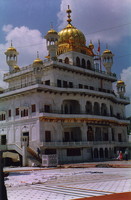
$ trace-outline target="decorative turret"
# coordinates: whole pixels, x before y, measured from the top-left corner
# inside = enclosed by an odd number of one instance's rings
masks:
[[[44,38],[46,39],[47,49],[49,51],[49,55],[51,60],[55,60],[57,56],[57,44],[59,36],[57,32],[52,28],[47,32],[47,33],[45,37]]]
[[[103,52],[102,57],[102,62],[105,68],[106,68],[106,72],[109,73],[111,72],[111,68],[113,64],[113,58],[114,54],[111,54],[113,53],[109,50],[107,49]]]
[[[17,55],[19,55],[19,54],[15,48],[13,46],[11,41],[11,47],[9,47],[5,53],[6,57],[6,61],[9,67],[9,71],[12,72],[14,70],[14,66],[17,66]]]
[[[42,73],[43,65],[43,61],[39,58],[39,54],[37,50],[37,57],[34,61],[33,64],[34,74],[36,78],[37,83],[41,83]]]
[[[90,40],[90,44],[88,46],[92,51],[94,48],[94,44],[93,46],[92,40]]]
[[[124,97],[125,91],[125,86],[126,86],[124,82],[125,81],[120,80],[118,81],[117,82],[117,86],[116,84],[117,89],[117,93],[118,93],[120,98]]]

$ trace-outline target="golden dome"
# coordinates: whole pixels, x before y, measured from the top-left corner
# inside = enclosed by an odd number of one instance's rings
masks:
[[[57,31],[53,30],[55,29],[51,29],[47,32],[47,36],[49,34],[58,34]]]
[[[16,51],[16,49],[12,46],[13,47],[9,47],[7,50],[8,52],[11,51]]]
[[[12,42],[11,40],[11,45],[7,50],[7,52],[14,51],[15,51],[17,50],[13,47]]]
[[[65,43],[69,43],[68,44],[72,42],[75,44],[73,45],[77,45],[84,46],[86,45],[86,40],[84,35],[81,31],[76,28],[71,24],[69,24],[57,34],[59,35],[58,45]],[[73,42],[72,40],[73,38]]]
[[[39,52],[37,50],[37,57],[33,62],[33,64],[39,64],[43,65],[43,59],[42,61],[39,57]]]
[[[20,70],[20,69],[18,65],[16,65],[12,67],[16,70]]]
[[[112,52],[108,49],[107,49],[102,53],[105,54],[112,54]]]
[[[120,80],[118,82],[117,80],[117,85],[125,85],[124,81]]]
[[[68,10],[66,11],[68,14],[68,20],[67,18],[68,25],[58,33],[59,37],[58,42],[58,52],[57,50],[58,55],[59,55],[66,52],[73,51],[78,52],[92,56],[94,56],[92,49],[86,46],[86,39],[83,33],[78,29],[71,24],[71,22],[72,20],[70,19],[71,15],[70,16],[71,11],[68,5]]]
[[[43,62],[40,58],[36,58],[33,63],[34,64],[43,64]]]

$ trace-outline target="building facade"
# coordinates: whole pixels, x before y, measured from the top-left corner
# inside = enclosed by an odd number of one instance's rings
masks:
[[[91,41],[87,47],[85,37],[83,33],[72,25],[71,20],[70,9],[68,6],[67,15],[68,13],[67,26],[58,33],[53,29],[49,30],[45,37],[47,44],[47,49],[49,53],[45,60],[41,60],[37,54],[37,59],[30,65],[20,68],[17,64],[17,58],[19,54],[12,44],[5,53],[7,63],[9,66],[9,72],[4,75],[3,80],[9,84],[7,89],[0,89],[0,130],[1,148],[6,145],[7,149],[11,149],[16,151],[22,155],[22,148],[23,138],[27,137],[27,145],[32,151],[36,152],[38,147],[41,151],[41,154],[49,155],[50,154],[57,154],[59,163],[82,162],[93,160],[104,160],[113,158],[119,149],[123,151],[129,146],[128,140],[127,129],[129,122],[126,118],[125,113],[125,107],[129,102],[129,98],[125,96],[125,83],[121,80],[117,81],[116,75],[111,70],[113,62],[113,53],[107,49],[100,55],[94,53],[94,46]],[[117,92],[115,93],[112,85],[116,81]],[[105,68],[105,71],[102,70],[102,64]]]

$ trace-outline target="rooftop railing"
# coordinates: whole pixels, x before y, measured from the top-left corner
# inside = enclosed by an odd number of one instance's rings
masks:
[[[71,65],[69,66],[72,66],[82,69],[90,71],[92,71],[102,74],[107,75],[113,77],[117,78],[116,77],[116,74],[111,72],[109,73],[108,73],[105,71],[98,69],[95,68],[95,66],[93,66],[90,68],[89,68],[82,66],[77,66],[74,64],[70,62],[68,63],[70,64],[67,64],[63,61],[61,62],[57,60],[55,61],[47,59],[43,60],[43,67],[47,65],[48,63],[48,65],[52,63],[53,64],[57,64],[61,66],[62,65],[67,66]],[[32,70],[33,68],[31,63],[30,65],[23,67],[22,67],[19,69],[21,70],[16,73],[20,73],[23,72],[27,70]],[[14,75],[12,74],[16,75],[14,74],[17,72],[14,71],[10,72],[4,74],[4,78],[10,75]]]

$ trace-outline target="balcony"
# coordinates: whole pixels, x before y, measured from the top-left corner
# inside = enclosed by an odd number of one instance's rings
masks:
[[[131,147],[131,143],[127,142],[122,142],[106,141],[81,141],[79,142],[42,142],[40,146],[42,147],[40,148],[64,148],[79,147],[95,147],[99,146],[99,147],[103,146],[107,147],[107,146],[111,147],[110,146],[129,147]]]
[[[107,73],[106,71],[98,70],[100,69],[95,69],[95,67],[93,66],[89,69],[85,68],[81,66],[75,66],[71,63],[67,64],[65,62],[61,62],[55,61],[52,63],[56,65],[56,67],[63,67],[65,69],[69,69],[71,71],[76,71],[86,74],[95,75],[99,77],[101,77],[112,80],[112,81],[116,81],[117,80],[116,75],[115,73]]]
[[[129,105],[130,101],[129,97],[125,97],[125,96],[121,98],[116,95],[113,90],[109,90],[105,89],[97,88],[90,86],[83,85],[79,84],[80,85],[74,85],[72,82],[72,85],[67,84],[64,88],[64,86],[59,86],[55,83],[51,82],[48,83],[50,84],[46,84],[46,82],[44,82],[38,83],[38,82],[34,80],[35,81],[27,82],[29,83],[24,83],[17,85],[14,86],[4,90],[0,95],[0,97],[3,97],[7,95],[7,96],[11,94],[15,94],[26,91],[26,90],[30,90],[34,88],[39,89],[44,91],[57,92],[62,93],[66,93],[77,94],[75,93],[83,94],[87,94],[95,96],[99,96],[106,97],[110,98],[117,102],[122,102]],[[81,85],[82,87],[79,86]],[[7,93],[9,94],[6,94]]]
[[[113,116],[109,114],[104,115],[100,114],[97,115],[92,112],[91,114],[90,112],[90,114],[85,111],[86,112],[81,112],[81,111],[78,113],[67,113],[67,114],[62,112],[61,110],[50,110],[47,112],[45,112],[44,108],[43,108],[38,111],[44,115],[41,116],[54,117],[52,116],[58,117],[69,118],[90,118],[94,119],[92,118],[97,119],[95,118],[100,119],[111,120],[115,120],[119,121],[117,120],[124,121],[122,120],[129,122],[129,120],[128,120],[124,117],[117,115],[113,115]]]

